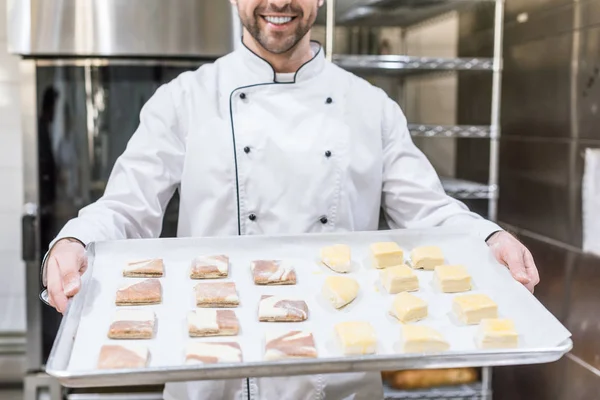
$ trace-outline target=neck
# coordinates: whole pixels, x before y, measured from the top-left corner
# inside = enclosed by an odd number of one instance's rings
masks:
[[[295,72],[304,64],[313,58],[313,55],[310,44],[310,32],[306,35],[291,49],[284,53],[278,54],[272,53],[267,50],[250,35],[248,31],[244,27],[243,38],[243,43],[252,51],[259,56],[267,61],[274,68],[276,73],[291,73]]]

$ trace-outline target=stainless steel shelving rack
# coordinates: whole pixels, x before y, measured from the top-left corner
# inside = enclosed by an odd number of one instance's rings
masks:
[[[441,125],[409,125],[409,130],[414,137],[475,138],[489,140],[490,145],[489,178],[487,184],[483,184],[455,179],[443,179],[442,183],[449,194],[460,199],[488,199],[488,218],[495,221],[497,217],[498,179],[499,126],[501,91],[504,0],[328,0],[327,35],[328,58],[343,68],[359,74],[372,74],[403,77],[418,74],[449,71],[474,71],[493,74],[490,126],[466,125],[449,126]],[[494,54],[492,58],[440,58],[416,57],[405,55],[348,55],[336,54],[333,40],[336,24],[352,26],[378,27],[385,26],[408,27],[422,23],[449,11],[462,9],[478,3],[495,4]]]
[[[474,71],[492,74],[492,88],[490,126],[468,125],[447,126],[441,125],[408,125],[412,137],[447,138],[474,138],[482,140],[489,140],[490,149],[489,172],[487,185],[458,179],[441,179],[444,187],[449,195],[459,199],[488,199],[488,219],[497,220],[500,119],[503,29],[504,15],[504,0],[327,0],[326,48],[328,58],[343,68],[359,74],[372,74],[403,77],[417,74],[436,73],[447,71]],[[337,54],[334,47],[334,39],[336,24],[348,26],[377,27],[385,26],[406,28],[432,19],[450,11],[458,10],[476,4],[488,4],[494,7],[494,46],[492,58],[440,58],[414,57],[407,55],[349,55]],[[480,383],[455,387],[413,391],[399,391],[385,387],[385,399],[473,399],[490,400],[492,396],[491,379],[491,368],[483,368]]]

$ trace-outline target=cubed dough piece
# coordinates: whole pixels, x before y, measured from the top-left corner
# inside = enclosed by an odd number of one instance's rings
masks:
[[[390,314],[395,317],[403,323],[414,322],[425,318],[428,314],[428,307],[427,302],[420,298],[406,292],[403,292],[396,295],[394,298]]]
[[[188,314],[188,329],[190,337],[224,336],[234,336],[238,334],[239,330],[239,323],[235,311],[231,310],[197,309]]]
[[[191,342],[187,344],[186,353],[186,364],[189,365],[207,364],[224,363],[233,363],[242,362],[242,351],[239,344],[236,342]]]
[[[296,285],[296,274],[293,266],[290,262],[275,260],[258,260],[251,263],[251,268],[253,275],[255,284],[260,285]]]
[[[351,250],[349,246],[341,244],[335,244],[337,245],[328,246],[321,249],[321,260],[324,265],[328,267],[332,270],[339,273],[346,273],[350,272],[351,268]]]
[[[483,318],[497,318],[497,304],[488,296],[484,294],[468,294],[468,295],[454,296],[452,308],[455,314],[460,321],[466,324],[478,324]]]
[[[415,248],[411,252],[411,266],[416,269],[433,270],[437,266],[444,264],[444,257],[442,251],[439,247],[435,246],[423,246]]]
[[[214,279],[227,277],[229,268],[229,258],[225,255],[216,255],[214,256],[200,256],[192,260],[190,271],[190,277],[193,279]]]
[[[308,308],[304,300],[287,296],[280,296],[262,295],[259,305],[259,321],[268,322],[300,322],[306,320],[308,316]]]
[[[231,282],[203,282],[197,284],[195,287],[196,303],[197,306],[206,308],[215,307],[219,308],[236,307],[239,305],[239,298],[237,292],[235,283]]]
[[[138,305],[157,304],[162,301],[162,287],[160,281],[157,279],[148,279],[141,281],[132,283],[128,283],[120,287],[117,292],[115,303],[120,306],[125,305]]]
[[[464,266],[460,265],[443,265],[435,267],[434,280],[435,284],[439,290],[445,293],[454,293],[468,291],[472,289],[471,277]]]
[[[108,337],[112,339],[149,339],[154,336],[155,322],[156,318],[154,313],[152,310],[140,309],[122,309],[116,311],[115,315],[109,329]]]
[[[402,265],[404,264],[404,257],[403,250],[394,242],[381,242],[377,243],[373,243],[370,247],[373,267],[379,269]]]
[[[482,319],[480,323],[476,337],[476,341],[479,348],[486,349],[492,349],[513,348],[518,347],[518,333],[516,332],[514,322],[509,319]]]
[[[361,321],[355,322],[350,321],[336,324],[335,329],[337,336],[337,338],[345,355],[353,355],[374,354],[377,350],[377,337],[375,331],[370,323]]]
[[[439,332],[432,328],[421,325],[402,325],[402,348],[405,353],[414,353],[441,352],[446,351],[450,348],[449,344]]]
[[[97,365],[98,369],[136,369],[146,367],[149,359],[149,352],[146,346],[138,344],[122,344],[120,345],[103,345],[101,349]]]
[[[325,279],[325,282],[322,288],[322,296],[326,299],[337,309],[341,308],[353,301],[357,296],[359,288],[358,282],[353,278],[342,276],[330,276]]]
[[[406,291],[417,291],[419,288],[419,282],[417,277],[411,268],[405,265],[400,265],[387,268],[380,272],[380,277],[382,284],[388,293],[394,294]]]
[[[123,269],[123,277],[146,277],[150,278],[155,277],[162,277],[164,274],[164,268],[163,259],[156,258],[158,259],[152,259],[129,262]]]
[[[264,359],[268,361],[295,358],[317,358],[317,351],[312,333],[307,331],[290,331],[288,332],[267,332],[266,335]]]

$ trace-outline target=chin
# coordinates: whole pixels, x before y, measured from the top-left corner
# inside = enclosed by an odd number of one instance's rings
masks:
[[[278,54],[282,54],[287,52],[294,47],[294,40],[268,40],[266,41],[261,41],[261,46],[271,53]]]

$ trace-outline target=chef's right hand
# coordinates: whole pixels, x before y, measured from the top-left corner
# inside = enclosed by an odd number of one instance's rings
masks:
[[[58,312],[63,313],[67,310],[68,299],[79,292],[81,285],[81,276],[85,271],[87,267],[87,259],[85,248],[82,243],[74,239],[67,238],[59,241],[53,246],[48,256],[46,263],[46,272],[48,295],[49,302]]]

